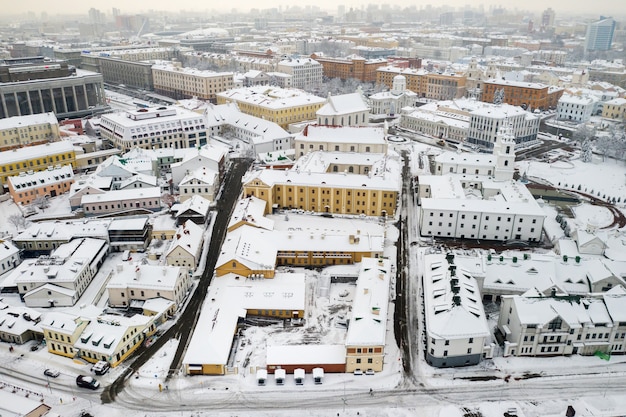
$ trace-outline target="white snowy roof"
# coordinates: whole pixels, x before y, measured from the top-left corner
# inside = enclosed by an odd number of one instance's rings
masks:
[[[195,194],[191,198],[187,200],[182,203],[178,204],[176,215],[177,217],[181,214],[186,212],[190,210],[202,215],[205,216],[207,215],[210,209],[210,201],[203,197],[199,195]]]
[[[106,191],[105,193],[99,194],[87,194],[82,196],[81,201],[81,205],[102,202],[100,203],[120,201],[152,198],[160,201],[161,195],[161,191],[159,187],[147,187],[147,188],[119,190]]]
[[[178,284],[181,276],[184,272],[181,267],[161,265],[140,265],[127,262],[119,264],[115,267],[106,288],[146,288],[158,290],[159,289],[173,291]]]
[[[269,230],[272,230],[274,225],[274,221],[265,217],[264,214],[266,205],[265,201],[253,196],[238,201],[231,216],[228,226],[228,230],[239,222],[243,221],[254,226]]]
[[[295,163],[292,169],[304,172],[316,172],[320,173],[327,172],[330,165],[334,164],[364,166],[372,166],[375,164],[384,164],[386,155],[382,153],[337,152],[319,151],[314,151],[301,156]]]
[[[383,346],[385,342],[390,286],[391,264],[389,260],[378,258],[362,258],[361,268],[356,288],[351,317],[346,339],[346,346]]]
[[[64,166],[31,173],[23,173],[17,176],[8,178],[9,181],[17,191],[22,191],[45,186],[71,180],[74,178],[74,172],[71,165],[64,165]]]
[[[74,147],[70,141],[62,140],[60,141],[47,143],[43,145],[39,145],[29,146],[11,150],[0,152],[0,165],[5,165],[29,159],[33,159],[50,156],[56,154],[69,153],[74,151]]]
[[[273,309],[304,309],[306,288],[304,274],[277,273],[273,279],[245,279],[233,274],[229,274],[213,279],[207,293],[200,315],[182,363],[191,365],[206,364],[226,364],[229,356],[233,338],[239,317],[246,317],[246,309],[266,305]]]
[[[329,116],[353,113],[369,111],[369,108],[366,101],[361,93],[358,92],[352,93],[328,97],[328,102],[316,112],[317,116]]]
[[[213,186],[217,182],[218,176],[218,172],[206,167],[207,166],[201,166],[190,172],[181,180],[179,186],[183,186],[194,182],[198,185],[204,185]]]
[[[376,127],[364,126],[360,127],[354,126],[330,126],[313,124],[307,126],[294,140],[299,139],[310,142],[327,142],[348,143],[371,144],[386,144],[384,129],[381,127]]]
[[[109,225],[108,230],[117,230],[121,231],[136,230],[143,230],[145,227],[149,219],[147,216],[142,216],[138,217],[119,218],[111,220]]]
[[[300,172],[292,170],[284,171],[266,169],[249,172],[241,181],[245,184],[256,178],[269,186],[281,185],[289,183],[295,185],[319,186],[324,183],[327,187],[346,188],[359,188],[379,190],[400,191],[400,177],[389,175],[368,175],[354,174],[346,175],[338,173],[330,173]]]
[[[424,273],[423,277],[426,329],[429,335],[434,335],[442,339],[449,339],[475,337],[486,337],[490,335],[477,282],[467,271],[457,267],[456,273],[453,278],[449,269],[450,265],[444,254],[426,254],[424,258]],[[456,285],[452,284],[452,279],[456,279]]]
[[[283,89],[279,87],[263,86],[255,86],[243,88],[233,89],[216,94],[228,100],[235,100],[270,109],[280,109],[292,107],[297,107],[305,105],[318,105],[326,102],[326,99],[313,95],[297,89]]]
[[[117,349],[119,343],[126,343],[123,338],[129,328],[137,326],[141,329],[147,327],[153,318],[141,315],[134,315],[130,317],[115,315],[102,315],[89,323],[74,344],[74,347],[81,350],[94,351],[107,357],[112,355]]]
[[[30,115],[16,116],[0,119],[0,130],[26,127],[34,125],[38,125],[47,123],[51,125],[58,125],[57,118],[53,112],[48,112],[44,113],[39,113]]]
[[[211,78],[227,76],[231,76],[234,74],[231,72],[218,72],[207,70],[200,70],[195,68],[185,67],[176,66],[171,63],[167,63],[162,61],[158,64],[154,64],[152,67],[153,70],[162,71],[181,73],[197,77],[206,78]]]
[[[194,256],[199,253],[199,250],[202,245],[204,239],[203,232],[204,234],[204,229],[190,220],[188,220],[177,229],[175,238],[172,242],[169,249],[166,254],[166,256],[179,247],[186,251],[190,254]]]

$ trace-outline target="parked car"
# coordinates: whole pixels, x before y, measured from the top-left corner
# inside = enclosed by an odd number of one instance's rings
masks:
[[[100,387],[100,383],[94,378],[90,376],[82,375],[78,375],[76,379],[76,383],[78,387],[87,388],[94,390],[98,389]]]
[[[48,368],[44,370],[44,375],[49,377],[54,378],[58,377],[60,374],[60,372],[56,370]]]
[[[107,373],[110,368],[110,364],[106,361],[99,361],[94,365],[92,366],[91,371],[93,372],[97,375],[103,375]]]

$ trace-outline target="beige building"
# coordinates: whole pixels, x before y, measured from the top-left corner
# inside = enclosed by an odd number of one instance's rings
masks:
[[[626,98],[615,98],[615,99],[605,102],[602,109],[602,117],[619,120],[626,120]]]
[[[245,197],[254,196],[267,202],[266,213],[274,207],[289,209],[298,209],[307,211],[346,214],[363,214],[369,216],[394,216],[396,208],[398,196],[400,189],[399,177],[389,175],[385,176],[349,174],[334,174],[290,171],[260,170],[251,173],[243,179],[243,193]]]
[[[25,146],[36,145],[58,140],[60,136],[59,129],[59,125],[56,117],[53,112],[22,116],[18,116],[0,119],[0,151],[4,151]]]
[[[276,123],[283,129],[287,129],[289,124],[312,120],[316,120],[316,112],[326,103],[326,99],[295,89],[282,89],[277,87],[259,86],[235,89],[217,94],[217,104],[223,104],[232,102],[236,103],[241,112]]]
[[[204,240],[204,229],[189,219],[184,224],[177,229],[175,237],[170,247],[165,255],[167,265],[186,268],[193,271],[197,268],[201,257]]]
[[[386,154],[388,146],[385,137],[384,129],[381,127],[347,127],[312,125],[309,125],[294,138],[297,157],[301,157],[310,152],[317,151],[347,152],[366,153],[377,153]]]
[[[223,72],[203,71],[191,68],[184,68],[181,63],[176,62],[174,63],[162,63],[153,65],[152,70],[154,86],[155,92],[178,99],[197,97],[204,100],[216,101],[216,94],[233,88],[233,72]]]
[[[113,271],[106,288],[109,296],[109,306],[126,308],[136,301],[144,301],[155,298],[163,298],[174,302],[176,309],[184,299],[191,284],[190,277],[185,267],[154,265],[141,265],[126,262],[118,264]]]

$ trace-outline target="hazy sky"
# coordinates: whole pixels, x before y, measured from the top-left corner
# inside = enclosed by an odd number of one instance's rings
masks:
[[[230,10],[234,8],[244,12],[252,8],[268,8],[280,5],[295,4],[302,6],[309,4],[314,4],[325,10],[335,11],[338,4],[343,4],[347,7],[360,7],[369,3],[382,4],[378,1],[368,0],[357,1],[353,0],[301,0],[296,2],[281,0],[233,0],[227,1],[203,0],[136,0],[132,1],[110,0],[83,0],[79,2],[64,0],[57,1],[41,0],[22,0],[18,1],[2,0],[2,14],[7,15],[32,11],[38,14],[45,12],[51,15],[59,13],[86,14],[89,8],[94,7],[110,16],[112,6],[120,9],[122,13],[132,13],[151,9],[172,11],[185,10]],[[447,5],[453,7],[461,7],[468,4],[475,6],[483,4],[487,10],[491,5],[499,5],[509,9],[519,8],[524,10],[539,11],[551,6],[557,13],[588,13],[618,16],[626,15],[626,0],[511,0],[506,1],[500,0],[390,0],[390,4],[402,6],[415,5],[418,9],[428,4],[435,6]]]

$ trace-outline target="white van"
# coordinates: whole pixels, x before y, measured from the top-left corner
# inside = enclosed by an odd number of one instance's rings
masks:
[[[122,255],[122,261],[127,261],[131,259],[131,257],[130,250],[125,250]]]

